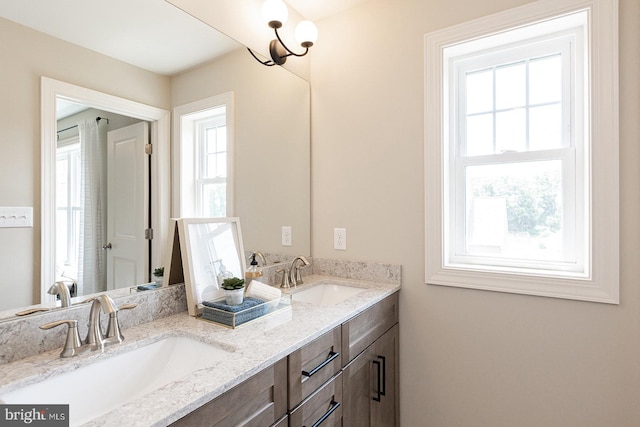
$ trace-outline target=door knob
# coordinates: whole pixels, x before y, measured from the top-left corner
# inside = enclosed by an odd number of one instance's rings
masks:
[[[102,246],[102,247],[104,250],[109,249],[109,250],[112,249],[112,244],[110,243],[108,243]]]

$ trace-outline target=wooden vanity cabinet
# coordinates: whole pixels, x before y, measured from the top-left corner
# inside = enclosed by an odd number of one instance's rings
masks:
[[[399,351],[398,294],[396,293],[343,324],[343,352],[345,363],[343,370],[343,422],[345,426],[356,427],[382,426],[390,427],[399,425]]]
[[[177,427],[196,426],[296,427],[329,426],[367,427],[372,426],[390,427],[399,425],[398,356],[398,293],[395,293],[300,348],[275,364],[172,424]]]
[[[399,369],[398,324],[392,328],[346,366],[343,370],[343,400],[344,404],[343,415],[344,426],[356,427],[382,426],[387,427],[399,425],[399,399],[398,380]]]
[[[289,418],[290,417],[286,416],[284,417],[273,425],[272,427],[288,427],[289,425]]]
[[[231,426],[262,427],[275,425],[284,426],[281,419],[287,412],[287,360],[285,358],[264,370],[170,425],[175,427],[212,426]]]
[[[293,409],[309,395],[327,381],[340,372],[342,367],[341,348],[342,343],[341,336],[341,327],[339,326],[334,329],[305,345],[288,356],[288,388],[289,410]]]
[[[314,392],[291,412],[289,416],[289,427],[334,426],[342,426],[343,395],[342,392],[342,374],[340,373],[318,389]]]
[[[368,347],[394,325],[398,323],[399,316],[398,309],[398,293],[396,292],[353,318],[342,324],[342,356],[343,364],[345,365]]]

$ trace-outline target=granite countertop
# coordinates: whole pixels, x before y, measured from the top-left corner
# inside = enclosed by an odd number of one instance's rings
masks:
[[[83,425],[88,426],[122,425],[133,426],[165,426],[177,420],[274,363],[299,348],[400,289],[400,284],[393,284],[315,275],[305,277],[305,284],[290,292],[294,293],[324,282],[341,283],[364,288],[364,291],[335,305],[322,306],[296,301],[292,302],[291,309],[254,321],[249,324],[232,329],[188,316],[187,312],[167,317],[124,330],[125,340],[122,344],[107,347],[104,353],[91,353],[67,359],[59,358],[59,349],[0,366],[0,394],[70,371],[99,360],[146,345],[170,336],[186,336],[232,352],[233,362],[213,362],[211,366],[200,370],[191,375],[166,385],[110,412],[103,414]]]

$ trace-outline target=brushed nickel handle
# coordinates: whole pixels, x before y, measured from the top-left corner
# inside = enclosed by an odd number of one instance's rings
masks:
[[[105,250],[109,249],[110,250],[112,249],[112,245],[110,242],[102,246],[102,249]]]
[[[40,326],[40,329],[47,330],[61,325],[68,324],[69,328],[73,328],[77,327],[77,320],[57,320],[59,321],[55,321],[44,324]]]
[[[65,358],[72,357],[88,351],[88,346],[83,346],[80,339],[77,326],[77,320],[60,320],[41,325],[40,328],[44,330],[50,329],[65,324],[69,326],[64,347],[59,357]]]

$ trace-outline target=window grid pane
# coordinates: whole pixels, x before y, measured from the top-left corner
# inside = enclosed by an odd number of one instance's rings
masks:
[[[195,175],[195,214],[200,217],[223,217],[228,215],[227,196],[227,163],[228,159],[227,146],[228,142],[224,115],[216,114],[198,121],[194,123],[195,129],[198,165]]]
[[[557,160],[467,166],[465,172],[466,204],[466,254],[474,255],[543,261],[565,262],[564,256],[562,218],[562,160]]]
[[[77,263],[79,246],[80,202],[80,147],[78,143],[58,150],[56,168],[56,264],[60,266],[68,266],[75,267]]]
[[[226,183],[204,183],[202,187],[201,195],[202,199],[202,213],[204,217],[222,217],[226,216]]]
[[[466,156],[488,155],[511,151],[527,151],[560,148],[565,144],[562,138],[563,119],[562,112],[562,55],[559,53],[512,63],[496,65],[488,69],[470,71],[465,74],[465,102],[464,143]],[[486,122],[490,112],[493,117],[493,126],[489,126]]]
[[[205,178],[226,177],[227,172],[226,169],[226,128],[223,126],[219,127],[206,128],[205,135],[206,140],[203,142],[205,155],[203,157],[203,169],[200,174],[200,178]]]

